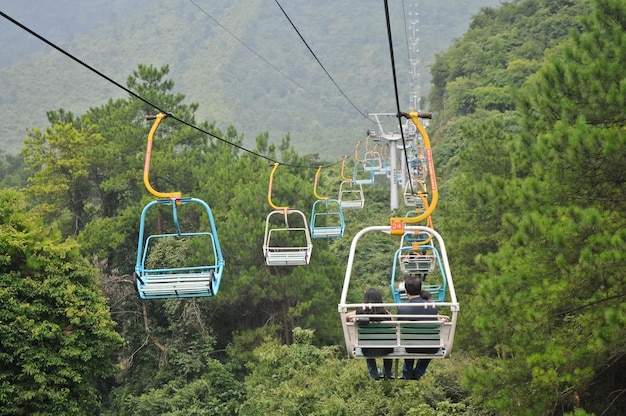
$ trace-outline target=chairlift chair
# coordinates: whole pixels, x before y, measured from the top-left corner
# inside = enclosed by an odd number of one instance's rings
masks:
[[[305,214],[301,211],[286,208],[272,211],[267,215],[263,251],[267,266],[296,266],[309,264],[312,251],[312,244]],[[295,225],[296,221],[299,225]]]
[[[433,236],[439,255],[438,261],[442,270],[441,275],[446,283],[445,295],[438,300],[418,304],[424,308],[424,314],[420,311],[413,315],[398,315],[393,310],[404,303],[394,297],[394,303],[375,304],[393,312],[390,315],[357,314],[351,320],[346,319],[346,313],[350,310],[372,306],[359,303],[347,303],[351,285],[353,267],[360,238],[367,233],[378,233],[393,234],[390,226],[372,226],[364,228],[355,235],[351,244],[341,297],[338,306],[347,353],[354,358],[373,358],[363,353],[363,348],[389,348],[392,352],[380,356],[384,358],[394,358],[413,359],[428,358],[435,359],[449,357],[452,351],[459,307],[451,275],[444,243],[440,235],[434,230],[423,226],[407,225],[404,232],[427,232]],[[427,308],[434,307],[449,309],[449,315],[436,317],[428,313]],[[392,319],[380,321],[381,318]],[[447,297],[448,301],[442,301]]]
[[[353,182],[357,185],[373,185],[375,180],[374,168],[371,161],[367,161],[359,162],[357,161],[354,166],[353,178]]]
[[[135,270],[135,283],[139,296],[143,299],[153,299],[214,296],[218,293],[225,263],[221,250],[213,216],[210,208],[206,202],[196,198],[172,198],[153,201],[147,204],[142,210]],[[150,264],[151,253],[156,250],[159,243],[173,240],[199,241],[204,248],[206,258],[196,263],[183,261],[182,264],[157,266]],[[209,222],[209,230],[201,231],[182,231],[179,222],[179,208],[189,204],[199,204],[204,210]],[[149,211],[161,205],[169,205],[172,209],[172,221],[176,232],[154,234],[146,236],[146,223]]]
[[[419,181],[415,181],[411,184],[408,180],[405,186],[403,194],[404,198],[404,204],[409,207],[424,208],[427,195],[427,191],[424,182]]]
[[[280,163],[275,163],[270,176],[268,191],[268,201],[270,205],[274,210],[267,215],[263,248],[264,258],[268,266],[292,266],[305,265],[309,264],[312,251],[312,243],[307,221],[305,214],[301,211],[287,207],[279,207],[272,202],[272,187],[274,175]]]
[[[311,238],[337,238],[343,236],[345,228],[345,223],[342,206],[339,200],[322,197],[318,194],[317,189],[320,174],[322,167],[320,166],[316,172],[314,184],[314,194],[317,200],[313,203],[310,224]]]
[[[214,296],[218,293],[225,262],[222,255],[214,219],[210,208],[206,202],[196,198],[182,198],[180,192],[172,192],[166,193],[155,190],[150,183],[149,176],[151,155],[154,136],[161,122],[168,115],[161,113],[146,116],[146,120],[154,120],[147,139],[143,178],[147,190],[158,199],[147,204],[142,210],[134,276],[137,292],[142,299],[153,299]],[[163,205],[172,206],[172,223],[175,233],[159,233],[146,236],[146,224],[148,212]],[[179,209],[185,206],[198,206],[203,209],[209,222],[209,228],[203,231],[182,231],[179,221]],[[174,242],[180,245],[173,250],[173,259],[161,258],[162,265],[152,259],[151,253],[157,253],[161,243]],[[177,249],[184,250],[187,243],[201,246],[197,254],[198,258],[181,259],[175,256]]]
[[[351,179],[347,181],[340,182],[339,195],[338,199],[341,205],[342,209],[358,209],[363,208],[365,200],[362,184],[355,185]]]
[[[362,184],[355,184],[352,178],[346,177],[344,173],[347,156],[345,156],[342,162],[341,173],[342,182],[340,183],[338,200],[343,210],[344,209],[358,209],[363,208],[365,199],[364,196]]]
[[[411,275],[416,275],[422,279],[422,289],[430,292],[432,296],[433,301],[444,301],[446,293],[447,279],[443,278],[445,272],[441,260],[441,255],[435,246],[414,244],[413,246],[407,246],[401,247],[395,252],[390,287],[395,302],[406,302],[407,298],[404,289],[404,277]]]

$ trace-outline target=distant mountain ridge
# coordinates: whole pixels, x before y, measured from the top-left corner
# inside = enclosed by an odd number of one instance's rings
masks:
[[[82,2],[64,0],[48,4],[13,4],[2,7],[5,13],[121,85],[139,64],[169,65],[175,91],[184,94],[188,102],[199,102],[196,121],[214,121],[222,130],[232,125],[245,136],[244,144],[250,144],[259,132],[269,131],[272,142],[287,133],[298,150],[336,156],[353,151],[355,142],[373,125],[359,113],[396,111],[383,5],[369,2],[295,1],[284,4],[283,8],[332,78],[328,78],[276,4],[260,1],[193,1],[174,4],[165,0],[126,2],[121,0]],[[47,128],[46,111],[61,109],[79,114],[112,98],[127,97],[125,92],[3,18],[1,44],[5,52],[0,60],[0,81],[4,88],[0,100],[0,143],[4,152],[15,153],[20,150],[28,128]],[[438,5],[427,2],[404,3],[405,7],[419,10],[419,77],[413,81],[419,83],[424,96],[429,88],[429,67],[435,56],[466,31],[472,15],[482,7],[499,4],[493,0],[449,0]],[[405,25],[409,20],[399,4],[391,4],[390,12],[401,104],[408,106],[409,77],[408,46]]]

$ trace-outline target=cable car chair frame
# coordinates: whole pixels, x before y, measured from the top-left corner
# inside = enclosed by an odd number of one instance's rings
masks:
[[[396,279],[412,274],[420,276],[422,280],[422,289],[431,293],[433,301],[444,301],[446,293],[448,279],[445,278],[445,272],[439,251],[435,246],[428,244],[419,245],[417,243],[411,246],[402,246],[395,252],[390,285],[391,292],[396,303],[400,303],[408,301],[404,287],[404,278],[396,282]],[[440,282],[433,285],[433,279],[436,275],[435,270],[439,273]]]
[[[339,197],[338,199],[341,205],[342,209],[359,209],[364,207],[364,202],[365,200],[362,185],[358,184],[355,185],[351,179],[346,181],[342,181],[340,184],[339,193]]]
[[[155,299],[214,296],[218,293],[225,263],[219,242],[212,212],[207,203],[197,198],[172,198],[153,201],[144,207],[141,216],[135,272],[135,281],[137,290],[141,299]],[[154,243],[168,239],[199,239],[210,244],[211,255],[206,257],[206,261],[199,265],[187,265],[175,267],[148,267],[147,262]],[[145,228],[146,220],[149,210],[160,205],[171,205],[173,222],[176,232],[145,236]],[[194,232],[182,231],[180,227],[178,211],[182,206],[189,204],[199,204],[204,210],[210,223],[210,231],[198,231]]]
[[[344,209],[358,209],[363,208],[365,200],[362,184],[354,184],[353,179],[345,177],[344,172],[346,156],[345,156],[342,162],[341,173],[342,182],[340,183],[338,200],[343,210]]]
[[[405,185],[403,194],[404,200],[404,205],[410,207],[424,208],[427,203],[427,197],[428,193],[424,182],[422,181],[415,181],[414,180],[412,184],[411,181],[407,181]]]
[[[182,198],[180,192],[163,193],[155,190],[150,184],[149,175],[153,138],[161,122],[168,115],[160,113],[155,116],[149,115],[145,120],[154,120],[147,141],[143,178],[145,186],[150,193],[160,199],[148,203],[142,210],[134,275],[137,292],[142,299],[158,299],[169,298],[215,296],[218,292],[225,263],[223,258],[212,211],[206,202],[196,198]],[[164,238],[174,239],[187,238],[202,239],[210,242],[212,254],[203,264],[191,266],[149,268],[146,263],[149,257],[150,243]],[[150,209],[160,205],[170,205],[172,209],[172,221],[177,233],[145,236],[145,227],[147,214]],[[178,211],[180,207],[190,203],[200,204],[206,213],[210,226],[210,231],[183,232],[179,224]]]
[[[358,154],[358,148],[360,144],[359,140],[356,145],[355,154],[355,162],[353,171],[353,175],[352,179],[354,184],[361,185],[373,185],[375,180],[374,167],[371,160],[359,159]]]
[[[276,206],[272,201],[272,187],[274,175],[279,165],[276,162],[270,176],[268,195],[268,201],[270,205],[274,210],[267,215],[263,247],[263,252],[266,264],[269,266],[292,266],[305,265],[309,264],[312,251],[312,243],[307,219],[304,213],[299,210]],[[299,237],[304,243],[299,245],[275,245],[276,240],[283,241],[297,241]],[[302,226],[290,226],[290,218],[302,224]],[[279,227],[275,220],[275,218],[283,217]]]
[[[406,231],[429,232],[437,242],[447,286],[447,295],[450,300],[446,302],[436,301],[419,304],[419,307],[449,307],[450,317],[437,319],[427,314],[401,315],[391,312],[391,320],[380,322],[369,322],[377,318],[389,318],[389,315],[379,315],[357,314],[353,320],[346,320],[346,313],[350,310],[372,306],[361,303],[347,303],[347,301],[358,242],[363,235],[373,232],[392,234],[391,226],[370,226],[359,231],[352,240],[341,297],[338,307],[347,353],[354,358],[373,358],[363,354],[363,348],[392,348],[393,352],[380,356],[389,359],[402,358],[416,359],[423,358],[444,358],[449,356],[452,351],[458,315],[459,307],[451,275],[445,247],[441,236],[434,230],[427,227],[410,225],[406,227]],[[404,304],[400,302],[375,304],[390,310]]]
[[[313,203],[310,224],[311,238],[338,238],[343,236],[345,229],[345,222],[341,202],[338,200],[319,196],[317,192],[317,188],[319,177],[322,167],[320,166],[316,172],[314,184],[314,194],[317,200]]]
[[[373,185],[375,181],[375,175],[373,167],[370,161],[366,161],[360,162],[356,161],[354,167],[353,177],[352,179],[354,184],[361,185]]]
[[[365,163],[364,168],[366,170],[373,170],[375,175],[385,174],[385,172],[380,152],[376,151],[377,145],[376,143],[373,149],[368,149],[368,144],[370,136],[369,131],[366,138],[365,147],[366,152],[363,160],[357,160],[360,162],[369,162],[369,164]]]

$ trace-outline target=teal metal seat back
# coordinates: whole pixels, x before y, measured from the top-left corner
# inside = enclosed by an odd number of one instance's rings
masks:
[[[404,246],[395,251],[390,286],[394,302],[401,303],[408,301],[403,285],[403,276],[410,274],[422,275],[422,289],[431,292],[433,302],[441,302],[445,300],[447,285],[447,280],[439,251],[434,245],[420,245],[418,250],[426,250],[433,254],[427,255],[430,260],[426,261],[425,257],[422,262],[418,257],[415,263],[418,266],[414,269],[408,268],[403,269],[401,264],[404,256],[410,255],[416,252],[412,246]],[[435,275],[434,270],[439,271],[436,274],[438,278],[436,282],[431,281]],[[419,254],[419,256],[427,257]],[[427,279],[431,277],[430,281]]]
[[[153,201],[144,207],[141,217],[135,268],[135,283],[139,296],[143,299],[153,299],[214,296],[218,293],[225,263],[222,253],[212,212],[207,203],[197,198],[172,198]],[[163,265],[157,266],[150,263],[150,254],[159,244],[166,241],[185,241],[191,244],[198,242],[198,257],[194,263],[188,262],[181,258],[176,258],[180,263],[173,265]],[[172,224],[175,232],[154,234],[146,236],[146,222],[150,210],[163,205],[171,206],[172,212]],[[179,221],[179,208],[188,204],[195,204],[201,206],[208,221],[208,230],[183,231]]]
[[[340,200],[330,199],[316,200],[313,205],[310,223],[310,230],[312,238],[337,238],[343,236],[345,229],[345,221],[342,206]]]
[[[363,162],[356,162],[354,166],[353,179],[354,184],[361,185],[373,185],[375,180],[375,175],[373,167],[370,161],[365,161]]]

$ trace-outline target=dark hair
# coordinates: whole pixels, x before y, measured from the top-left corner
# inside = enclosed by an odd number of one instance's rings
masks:
[[[363,303],[369,304],[374,303],[383,303],[382,293],[379,289],[375,288],[369,288],[365,293]],[[367,308],[367,306],[364,310],[365,313],[372,314],[388,314],[384,307],[377,307]]]
[[[365,292],[364,297],[364,303],[383,303],[382,294],[380,290],[376,288],[370,288]]]
[[[420,297],[425,300],[431,300],[432,298],[432,293],[427,290],[422,290],[420,293]]]
[[[421,293],[421,285],[422,283],[420,278],[414,275],[410,275],[405,278],[404,284],[405,282],[405,289],[407,293],[408,294],[412,296],[419,296]]]

